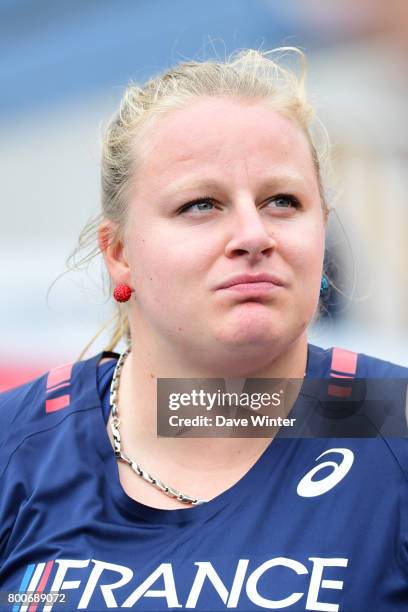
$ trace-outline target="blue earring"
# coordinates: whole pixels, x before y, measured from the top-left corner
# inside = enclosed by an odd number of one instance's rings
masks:
[[[329,289],[329,283],[327,277],[323,274],[321,279],[320,292],[320,297],[324,296],[328,291]]]

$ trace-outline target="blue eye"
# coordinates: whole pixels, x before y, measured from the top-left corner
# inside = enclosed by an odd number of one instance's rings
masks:
[[[290,208],[288,207],[299,208],[300,206],[298,199],[291,195],[288,195],[280,194],[271,199],[270,202],[273,202],[276,206],[278,208]]]
[[[292,208],[296,209],[300,208],[300,202],[296,197],[289,194],[280,194],[270,199],[268,203],[274,202],[276,208],[283,209],[288,209]],[[183,206],[178,213],[181,214],[193,209],[193,207],[197,207],[196,210],[202,212],[209,211],[213,209],[214,205],[213,201],[209,198],[204,197],[192,201]]]
[[[190,209],[191,209],[195,206],[209,205],[213,207],[213,203],[209,199],[205,198],[201,198],[190,202],[181,208],[180,213],[183,213]],[[196,210],[203,211],[210,210],[212,209],[206,208],[199,208]]]

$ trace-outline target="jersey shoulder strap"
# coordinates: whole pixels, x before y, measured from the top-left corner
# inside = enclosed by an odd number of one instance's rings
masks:
[[[355,378],[357,370],[358,354],[352,351],[338,347],[334,347],[332,350],[330,370],[330,377],[341,378]]]
[[[346,398],[350,398],[352,394],[353,390],[351,385],[346,383],[346,381],[355,378],[357,372],[358,354],[352,351],[337,347],[332,348],[330,371],[329,378],[337,379],[336,383],[333,382],[328,384],[327,391],[329,397]]]
[[[333,397],[344,397],[352,394],[352,383],[347,384],[347,380],[351,380],[356,377],[358,358],[361,358],[362,377],[383,379],[384,383],[389,379],[389,386],[384,385],[385,391],[384,404],[394,392],[398,403],[401,408],[401,420],[400,435],[386,436],[383,439],[399,465],[404,475],[406,484],[408,484],[408,368],[401,366],[376,358],[341,348],[335,347],[332,351],[330,369],[330,378],[337,378],[336,383],[329,383],[328,388],[329,395]],[[408,504],[408,488],[406,486],[404,495]]]
[[[55,412],[69,406],[71,401],[71,382],[72,378],[73,362],[71,362],[52,369],[48,374],[46,379],[45,398],[44,408],[46,413]]]
[[[9,462],[11,457],[18,448],[22,447],[23,442],[42,432],[49,431],[51,436],[55,427],[59,427],[71,413],[78,413],[100,407],[101,401],[98,393],[97,380],[97,367],[100,360],[104,357],[109,357],[112,353],[101,353],[91,358],[83,361],[65,364],[54,368],[44,375],[24,385],[0,394],[0,476]]]

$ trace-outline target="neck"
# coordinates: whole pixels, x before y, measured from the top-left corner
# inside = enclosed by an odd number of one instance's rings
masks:
[[[184,356],[176,353],[171,354],[165,347],[147,350],[140,341],[139,336],[135,348],[126,359],[121,375],[119,393],[119,409],[122,441],[128,455],[152,471],[163,462],[177,469],[186,469],[194,473],[207,473],[222,468],[227,469],[239,462],[244,462],[256,455],[270,443],[270,438],[175,438],[157,437],[157,378],[225,378],[225,392],[241,392],[246,378],[284,378],[303,379],[306,367],[307,355],[307,340],[305,334],[285,349],[284,354],[274,355],[271,348],[269,359],[260,355],[250,363],[246,360],[246,370],[244,357],[232,359],[236,367],[235,371],[231,364],[224,366],[222,375],[214,365],[211,369],[207,363],[202,364],[186,360]],[[285,407],[286,415],[296,398],[296,393],[290,406]],[[258,366],[255,370],[254,361]]]

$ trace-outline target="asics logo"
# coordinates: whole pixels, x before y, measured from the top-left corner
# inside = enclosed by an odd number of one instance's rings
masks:
[[[350,449],[344,448],[333,448],[325,451],[316,458],[316,461],[328,453],[339,453],[343,457],[340,463],[333,461],[326,461],[319,464],[313,468],[302,478],[297,487],[297,492],[300,497],[315,497],[324,494],[336,486],[347,474],[351,468],[354,461],[354,454]],[[333,469],[329,475],[319,480],[313,480],[313,477],[326,467],[332,467]]]

